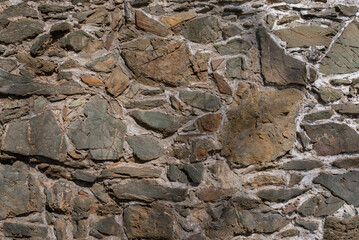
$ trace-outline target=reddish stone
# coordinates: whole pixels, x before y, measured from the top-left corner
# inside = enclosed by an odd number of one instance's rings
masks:
[[[203,132],[207,132],[205,131],[212,132],[216,132],[218,129],[221,123],[222,119],[222,115],[219,113],[215,114],[208,114],[198,119],[198,126],[200,131]]]

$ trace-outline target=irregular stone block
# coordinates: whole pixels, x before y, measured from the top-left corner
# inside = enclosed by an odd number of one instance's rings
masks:
[[[136,25],[140,28],[146,31],[162,37],[163,37],[167,36],[170,32],[166,27],[156,20],[148,16],[143,12],[139,10],[136,10],[135,15],[136,21]]]
[[[118,55],[114,54],[108,54],[108,55],[101,57],[97,58],[94,60],[87,63],[86,62],[86,67],[87,67],[94,71],[99,72],[111,72],[112,70],[115,66],[118,59]]]
[[[47,205],[52,211],[57,212],[66,213],[70,213],[72,209],[72,204],[73,198],[72,196],[71,185],[68,181],[60,179],[50,188],[46,188],[46,186],[44,190],[46,195],[46,203]]]
[[[337,112],[341,114],[348,115],[353,117],[357,117],[359,114],[359,104],[347,103],[343,104],[336,104],[332,105],[332,109],[333,109]]]
[[[27,39],[36,37],[38,35],[44,31],[43,29],[45,25],[41,22],[33,20],[25,19],[19,19],[9,24],[6,29],[0,31],[0,43],[9,44],[20,42]]]
[[[343,206],[344,202],[344,201],[340,200],[339,198],[333,197],[326,198],[320,195],[320,196],[313,197],[304,202],[303,204],[298,207],[297,211],[303,215],[306,216],[311,216],[320,217],[334,214],[339,208]]]
[[[197,16],[197,13],[194,11],[189,11],[187,12],[181,12],[174,14],[170,16],[165,16],[161,17],[160,21],[165,24],[168,28],[171,28],[183,22],[191,19]]]
[[[40,224],[26,223],[6,222],[3,223],[3,228],[5,236],[9,237],[22,238],[33,238],[47,239],[48,234],[49,230],[47,226],[39,225]]]
[[[180,100],[189,105],[206,111],[211,111],[213,112],[219,110],[221,107],[222,103],[220,99],[213,95],[202,92],[196,91],[187,91],[183,90],[179,92],[179,96]]]
[[[148,161],[153,160],[163,155],[164,154],[164,150],[160,144],[158,140],[150,135],[138,135],[140,136],[135,136],[127,137],[126,140],[128,142],[134,153],[140,160],[144,161]]]
[[[354,239],[358,237],[359,233],[359,216],[353,216],[355,217],[350,217],[345,219],[341,218],[333,217],[329,217],[325,219],[324,228],[324,234],[323,239],[326,240],[336,239],[340,240],[349,239]]]
[[[307,191],[309,189],[290,188],[283,188],[279,189],[268,189],[259,191],[257,194],[261,199],[273,202],[279,202],[286,201],[303,193]]]
[[[60,44],[61,47],[67,50],[78,52],[85,48],[89,43],[92,39],[87,33],[82,30],[77,30],[67,35],[61,39]]]
[[[130,82],[130,80],[128,76],[124,73],[120,67],[116,67],[112,72],[110,76],[107,80],[105,85],[108,92],[114,96],[115,97],[119,96],[128,86]]]
[[[221,55],[236,55],[249,50],[251,46],[248,42],[242,39],[231,39],[233,40],[229,40],[226,44],[218,45],[220,44],[214,45],[214,46]]]
[[[321,161],[317,160],[294,160],[283,164],[282,167],[285,170],[291,170],[304,171],[311,170],[315,168],[319,168],[323,166],[323,164]]]
[[[114,165],[107,169],[102,170],[101,175],[102,178],[120,178],[118,177],[127,178],[131,177],[138,178],[159,178],[162,172],[161,168],[146,164],[123,163],[119,163]]]

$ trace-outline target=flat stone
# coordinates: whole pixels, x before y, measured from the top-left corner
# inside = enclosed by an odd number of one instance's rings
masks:
[[[34,238],[43,239],[47,239],[48,234],[49,230],[47,226],[39,225],[41,224],[26,223],[8,222],[4,222],[3,225],[3,229],[5,236],[9,237],[24,238],[29,238],[36,239]]]
[[[99,72],[111,72],[112,70],[115,66],[118,59],[118,55],[114,54],[108,54],[108,55],[101,57],[97,58],[94,60],[87,63],[86,62],[86,67],[87,67],[94,71]]]
[[[160,143],[156,138],[151,136],[152,135],[141,135],[137,136],[131,136],[126,138],[126,140],[132,149],[136,157],[143,161],[150,161],[156,159],[164,154],[164,150],[160,144]]]
[[[206,16],[204,17],[195,18],[184,23],[182,23],[173,28],[173,32],[180,34],[189,40],[196,43],[207,44],[213,42],[219,38],[220,34],[220,29],[218,21],[215,17],[211,16]]]
[[[151,202],[157,200],[164,200],[177,202],[184,201],[187,196],[187,188],[173,188],[160,185],[158,181],[152,180],[142,180],[130,179],[132,180],[117,182],[109,182],[108,188],[112,190],[115,197],[121,200],[138,200],[147,202]]]
[[[38,18],[38,14],[36,10],[31,7],[28,3],[25,2],[14,5],[12,5],[0,13],[0,18],[6,18],[4,19],[10,18],[21,17],[25,17]]]
[[[194,164],[185,164],[183,167],[184,172],[186,172],[191,182],[195,183],[196,184],[200,184],[202,180],[204,171],[204,167],[202,163],[196,163]]]
[[[232,90],[228,83],[225,81],[223,76],[219,74],[217,73],[219,72],[214,72],[213,74],[215,82],[216,82],[219,92],[224,94],[231,95],[232,95]],[[212,63],[213,65],[213,60]]]
[[[106,216],[108,217],[101,218],[94,223],[93,224],[93,228],[97,230],[99,232],[106,235],[120,236],[124,233],[121,232],[121,227],[118,223],[115,218],[115,216]]]
[[[43,55],[45,52],[50,46],[53,40],[50,34],[42,34],[44,35],[39,35],[39,36],[34,39],[36,40],[34,40],[30,50],[30,54],[33,56],[36,56]]]
[[[36,37],[38,35],[44,31],[44,23],[38,21],[26,19],[19,19],[9,24],[6,29],[0,31],[0,43],[9,44],[20,42],[27,39]]]
[[[327,188],[331,191],[333,195],[337,196],[345,201],[349,204],[351,204],[358,208],[359,204],[359,193],[357,189],[359,188],[359,184],[357,180],[359,176],[359,171],[351,171],[343,174],[334,175],[326,173],[322,173],[317,177],[313,181],[313,183],[317,183],[322,185]]]
[[[102,170],[101,175],[102,178],[127,178],[131,177],[136,178],[156,178],[160,177],[162,172],[161,168],[146,164],[124,163],[119,163],[106,169]]]
[[[16,162],[12,165],[0,165],[0,220],[1,220],[27,214],[34,212],[39,212],[43,211],[43,197],[39,185],[35,180],[35,179],[29,172],[29,168],[24,163],[20,162]]]
[[[209,114],[205,115],[197,120],[198,127],[201,132],[207,132],[205,131],[212,132],[216,132],[219,128],[221,124],[222,119],[222,115],[219,113],[215,114]]]
[[[339,4],[336,6],[343,15],[348,16],[353,16],[358,12],[358,8],[354,5],[347,5]]]
[[[67,144],[65,140],[65,137],[56,121],[55,116],[49,109],[42,114],[34,117],[27,121],[17,121],[9,123],[3,138],[2,150],[24,155],[34,155],[41,156],[56,160],[62,161],[66,158],[67,152]]]
[[[26,68],[38,75],[52,75],[54,72],[57,66],[54,62],[47,60],[36,58],[31,57],[30,54],[26,53],[18,53],[16,56],[17,60],[21,63],[25,64],[25,68]]]
[[[196,91],[189,91],[183,90],[179,92],[179,96],[180,100],[189,105],[193,107],[199,108],[199,109],[207,111],[211,111],[213,112],[219,110],[221,107],[221,100],[215,96],[204,92]]]
[[[188,180],[186,174],[182,171],[175,165],[174,164],[170,164],[169,167],[167,174],[169,180],[173,182],[179,181],[180,182],[184,183],[188,183]]]
[[[351,153],[359,151],[359,145],[357,144],[359,141],[359,134],[356,133],[356,131],[345,124],[329,123],[325,123],[318,125],[304,125],[303,127],[313,143],[313,147],[317,154],[321,156],[335,155],[342,153]]]
[[[105,85],[103,81],[99,78],[95,76],[91,75],[82,75],[81,78],[81,80],[85,83],[90,86],[103,86]]]
[[[121,121],[110,116],[107,112],[107,101],[98,97],[93,97],[86,105],[84,109],[84,113],[87,117],[84,119],[79,118],[70,124],[67,133],[69,137],[73,142],[76,148],[80,150],[90,150],[91,158],[95,160],[115,160],[119,158],[123,150],[124,135],[126,131],[126,126]]]
[[[339,38],[335,40],[329,51],[322,61],[320,66],[319,71],[326,75],[335,74],[343,74],[355,72],[359,70],[359,41],[357,40],[359,36],[359,23],[356,21],[352,21],[345,29]]]
[[[164,134],[167,136],[167,135],[171,135],[175,132],[185,123],[190,120],[190,118],[184,117],[180,117],[166,114],[158,112],[144,111],[135,110],[135,111],[130,112],[130,116],[134,118],[137,123],[145,127]]]
[[[197,16],[197,13],[194,11],[189,11],[187,12],[182,12],[176,13],[172,15],[168,16],[164,16],[160,18],[160,21],[166,25],[169,28],[175,27],[177,25],[185,21],[192,19]]]
[[[344,95],[341,89],[337,89],[328,87],[324,87],[317,90],[315,91],[317,91],[319,95],[321,100],[325,103],[329,103],[340,99]]]
[[[331,215],[335,213],[338,209],[342,207],[344,203],[345,202],[340,199],[335,197],[330,197],[326,198],[320,195],[321,196],[316,196],[309,199],[299,206],[297,210],[299,213],[305,216],[310,216],[321,217]]]
[[[82,30],[77,30],[67,35],[60,40],[60,46],[65,49],[68,50],[78,52],[85,48],[90,42],[92,39],[92,37]]]
[[[42,13],[48,14],[51,13],[62,13],[70,10],[74,8],[71,6],[67,6],[51,4],[41,4],[40,6],[39,4],[38,10]]]
[[[159,239],[172,239],[174,231],[174,221],[172,217],[173,215],[171,209],[165,205],[161,204],[157,204],[150,207],[134,205],[127,207],[124,211],[124,226],[128,237],[140,239],[144,238]]]
[[[6,71],[6,72],[10,72],[16,68],[17,66],[17,64],[15,60],[9,59],[0,59],[0,68]]]
[[[247,79],[248,77],[248,73],[246,72],[247,68],[245,61],[243,57],[239,56],[240,57],[235,57],[231,58],[226,61],[226,72],[229,77],[240,79]]]
[[[287,162],[282,165],[282,168],[285,170],[290,170],[305,171],[315,169],[315,168],[319,168],[323,166],[323,163],[319,160],[292,160],[294,161]]]
[[[130,82],[130,80],[128,76],[124,73],[120,67],[116,67],[112,72],[110,76],[106,81],[106,88],[109,93],[116,97],[123,93],[124,91],[128,86]]]
[[[287,47],[302,47],[319,46],[323,46],[328,47],[331,42],[333,37],[337,34],[337,31],[332,28],[328,27],[323,27],[312,25],[300,25],[295,27],[279,29],[274,32],[279,38],[287,43]]]
[[[333,116],[334,112],[333,110],[325,110],[321,111],[305,115],[304,118],[305,121],[309,122],[313,122],[319,120],[329,119]]]
[[[74,174],[73,175],[74,179],[85,182],[91,183],[95,182],[95,181],[97,177],[96,175],[87,171],[81,170],[76,170]]]
[[[85,23],[88,24],[95,24],[99,25],[109,23],[109,13],[107,9],[103,7],[98,7],[100,8],[96,8],[96,10],[88,16],[85,19]]]
[[[326,240],[336,239],[340,240],[349,239],[356,239],[359,234],[359,215],[351,217],[346,218],[328,217],[325,219],[324,228],[324,232],[323,239]]]
[[[246,180],[245,185],[247,185],[253,188],[257,188],[259,187],[272,185],[273,186],[281,186],[285,185],[285,181],[284,181],[283,177],[274,175],[264,174],[260,174],[262,175],[255,176]]]
[[[213,186],[209,186],[201,189],[197,192],[197,197],[201,200],[205,202],[216,202],[216,201],[230,198],[236,191],[237,190],[231,189],[227,189]]]
[[[268,189],[262,190],[257,193],[258,197],[259,197],[264,200],[274,202],[281,202],[286,201],[299,195],[307,191],[309,189],[289,188],[283,188],[279,189]]]
[[[295,221],[297,225],[298,225],[312,232],[314,232],[319,228],[319,224],[315,222],[309,221],[302,219],[297,218]]]
[[[162,106],[166,104],[168,102],[164,99],[153,99],[151,100],[133,101],[125,102],[123,103],[125,108],[127,109],[131,109],[136,108],[146,110]]]
[[[61,22],[57,24],[56,24],[51,27],[50,32],[51,35],[54,39],[58,39],[62,37],[66,34],[72,31],[72,25],[66,22]]]
[[[151,0],[133,0],[135,1],[131,2],[131,6],[135,7],[136,8],[143,7],[148,5],[153,1]]]
[[[345,159],[340,159],[333,162],[332,165],[338,168],[346,168],[344,169],[351,168],[359,168],[359,158],[349,158]]]
[[[214,46],[219,53],[219,54],[224,55],[235,55],[248,51],[251,47],[251,45],[246,41],[245,40],[236,38],[236,39],[229,40],[226,44],[218,44],[214,45]]]
[[[335,111],[341,114],[348,115],[354,117],[358,117],[359,115],[359,104],[347,103],[343,104],[335,104],[331,106]]]
[[[139,10],[136,10],[135,15],[136,21],[136,25],[140,28],[148,32],[152,33],[161,37],[163,37],[167,36],[170,32],[167,27],[161,24],[161,23],[154,19],[148,16],[143,12]]]
[[[295,84],[302,85],[306,85],[307,81],[306,64],[290,56],[285,54],[284,50],[280,47],[277,44],[269,35],[264,28],[260,28],[257,32],[257,36],[259,40],[261,54],[262,56],[261,58],[262,72],[266,84],[282,85]]]
[[[144,39],[137,39],[130,42],[128,42],[121,44],[121,48],[124,49],[129,49],[143,51],[147,49],[151,44],[151,43],[150,39],[146,38],[142,38]]]
[[[243,92],[240,101],[232,106],[227,116],[229,121],[223,127],[221,138],[223,147],[221,152],[231,164],[238,167],[242,167],[257,163],[268,162],[276,159],[291,149],[296,139],[296,129],[294,121],[298,113],[303,96],[301,92],[295,89],[278,90],[273,88],[269,88],[261,90],[254,86],[243,85],[238,92]]]
[[[71,213],[72,207],[73,198],[73,194],[71,189],[72,185],[68,181],[60,179],[61,180],[56,181],[51,188],[49,188],[45,187],[44,191],[46,195],[46,203],[48,208],[55,212],[66,213]]]

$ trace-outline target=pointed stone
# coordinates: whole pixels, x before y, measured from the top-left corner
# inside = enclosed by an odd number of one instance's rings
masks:
[[[136,18],[136,25],[140,28],[146,31],[162,37],[163,37],[167,36],[170,32],[166,27],[156,20],[148,16],[143,12],[139,10],[136,10],[135,16]]]

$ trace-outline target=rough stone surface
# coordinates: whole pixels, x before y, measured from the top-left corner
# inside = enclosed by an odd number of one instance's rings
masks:
[[[211,111],[213,112],[219,110],[221,106],[221,100],[215,96],[213,95],[202,92],[194,91],[180,91],[179,96],[180,99],[185,103],[193,107],[194,107],[207,111]]]
[[[159,22],[149,17],[143,12],[139,10],[137,10],[135,14],[136,16],[136,24],[139,28],[143,29],[148,32],[150,32],[156,35],[163,37],[167,36],[169,34],[169,30],[163,25]]]
[[[344,201],[343,201],[338,198],[334,197],[324,198],[324,197],[320,195],[320,196],[313,197],[304,202],[297,210],[300,213],[305,216],[312,216],[319,217],[324,216],[331,215],[337,211],[344,203]]]
[[[38,35],[43,32],[44,24],[38,21],[26,19],[19,19],[19,20],[12,22],[8,25],[6,29],[0,31],[0,43],[8,44],[20,42],[27,39],[36,37]]]
[[[144,161],[149,161],[157,158],[164,154],[164,150],[157,139],[151,136],[147,135],[139,135],[141,136],[137,136],[127,137],[126,140],[129,144],[133,150],[135,155],[141,160]]]
[[[280,189],[274,189],[262,190],[257,193],[257,194],[261,199],[274,202],[277,201],[285,201],[297,196],[303,193],[309,189],[301,189],[295,188],[289,189],[291,188],[286,189],[282,188]]]
[[[324,227],[324,234],[323,239],[354,239],[358,236],[359,232],[358,230],[359,228],[358,223],[359,217],[357,216],[353,216],[355,217],[350,217],[346,219],[339,218],[335,217],[328,217],[325,222]]]
[[[128,77],[121,69],[122,68],[115,68],[112,72],[109,78],[107,79],[106,84],[106,88],[109,93],[116,97],[120,95],[128,86],[130,81]]]
[[[323,166],[323,164],[321,161],[317,160],[295,160],[283,164],[282,167],[283,169],[288,170],[296,170],[303,171],[310,170],[315,168],[319,168]]]

